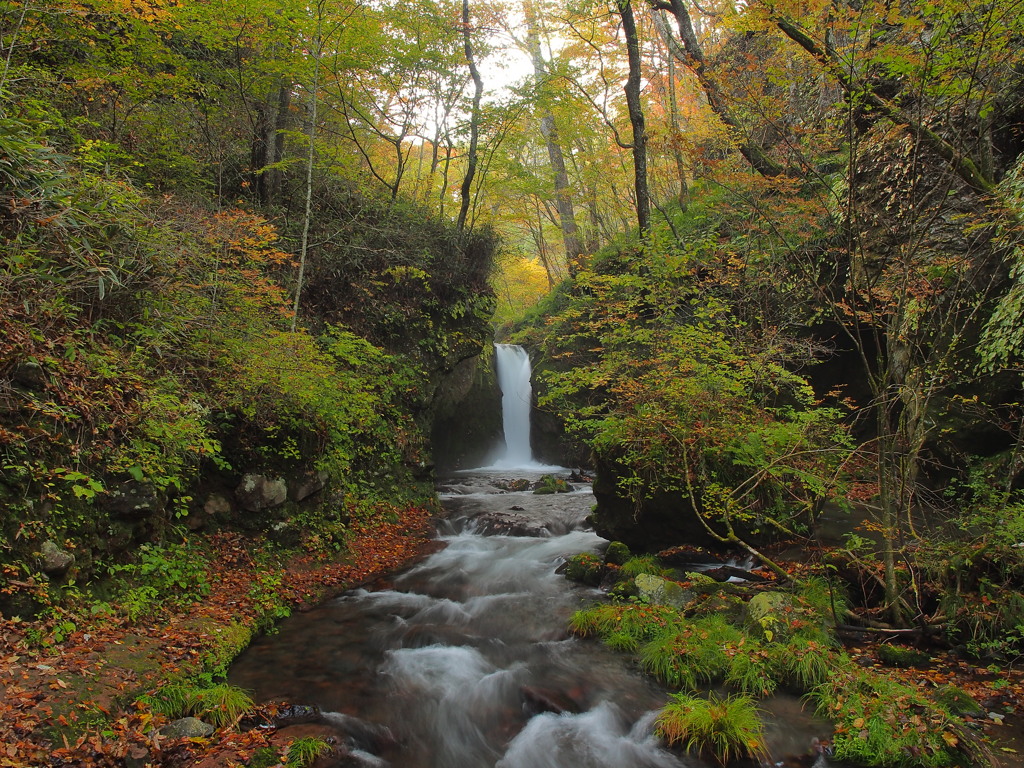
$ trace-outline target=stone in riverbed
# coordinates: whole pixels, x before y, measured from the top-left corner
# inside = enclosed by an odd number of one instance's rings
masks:
[[[693,594],[686,591],[678,583],[650,574],[640,574],[634,579],[640,597],[653,604],[667,606],[679,610],[685,607],[693,598]]]
[[[480,535],[502,535],[526,537],[546,537],[552,535],[547,527],[521,515],[517,515],[501,512],[488,512],[474,518],[475,532]]]
[[[188,717],[173,721],[159,730],[160,735],[166,738],[205,738],[213,734],[215,730],[213,726],[202,721],[194,717]]]

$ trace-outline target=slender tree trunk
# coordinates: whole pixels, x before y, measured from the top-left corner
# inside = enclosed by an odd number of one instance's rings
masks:
[[[732,131],[738,142],[738,149],[755,170],[766,177],[773,177],[782,174],[784,169],[765,154],[764,150],[750,139],[729,107],[724,95],[710,75],[703,49],[698,40],[688,11],[682,0],[650,0],[652,8],[652,19],[672,55],[694,73],[713,111]],[[682,46],[672,35],[660,13],[663,9],[671,12],[676,21]]]
[[[642,235],[649,231],[651,202],[648,181],[646,145],[647,141],[645,122],[640,96],[641,86],[641,62],[637,30],[631,0],[619,0],[619,12],[623,22],[623,29],[626,39],[629,70],[627,81],[624,88],[633,135],[632,144],[632,152],[634,164],[634,184],[636,199],[636,211],[638,227]]]
[[[307,133],[308,147],[306,162],[305,195],[303,226],[301,239],[299,268],[294,299],[291,332],[295,331],[298,317],[308,251],[310,225],[312,217],[313,171],[318,113],[318,97],[320,66],[323,47],[322,34],[324,8],[326,0],[319,0],[316,6],[317,19],[314,40],[314,69],[312,81],[309,129]]]
[[[474,85],[474,94],[470,117],[470,141],[467,164],[467,169],[461,187],[461,206],[457,221],[457,227],[460,232],[464,230],[472,196],[472,185],[478,164],[477,152],[479,136],[479,121],[480,105],[483,89],[482,81],[475,60],[471,34],[469,0],[462,0],[462,19],[464,42],[464,49],[470,72]]]
[[[540,130],[545,141],[550,164],[552,168],[555,193],[555,202],[565,250],[566,263],[570,276],[575,275],[577,262],[583,251],[580,241],[567,169],[554,117],[549,108],[542,106],[540,110]],[[539,88],[543,85],[546,75],[541,49],[538,22],[532,0],[523,3],[524,13],[528,27],[527,44],[533,65],[535,85]]]

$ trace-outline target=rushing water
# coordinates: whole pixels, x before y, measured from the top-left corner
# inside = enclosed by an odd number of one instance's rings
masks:
[[[530,434],[530,414],[532,406],[532,371],[529,355],[523,347],[517,345],[495,344],[495,365],[498,384],[502,394],[502,408],[504,444],[492,465],[492,469],[510,469],[536,466],[533,458]]]
[[[394,579],[391,587],[374,591],[358,590],[284,622],[279,633],[258,640],[231,669],[230,682],[254,691],[257,697],[319,706],[367,765],[443,768],[520,768],[612,766],[678,766],[687,764],[659,748],[650,735],[652,714],[666,699],[663,691],[630,669],[621,657],[596,644],[569,638],[565,628],[572,611],[595,596],[594,591],[573,587],[554,571],[568,555],[601,547],[602,539],[579,527],[593,500],[587,488],[556,496],[500,492],[491,483],[497,476],[463,476],[443,500],[450,513],[448,532],[440,537],[445,547]],[[474,533],[474,518],[483,511],[506,511],[513,507],[523,508],[512,513],[552,532],[534,537],[485,536]]]
[[[459,475],[441,494],[449,515],[440,550],[376,590],[359,589],[283,623],[278,634],[258,639],[231,669],[230,681],[254,692],[257,699],[315,705],[351,753],[341,765],[374,765],[412,768],[653,768],[701,765],[692,759],[662,749],[652,735],[653,714],[666,702],[667,692],[637,672],[627,659],[595,642],[576,640],[566,633],[567,620],[575,609],[598,598],[597,591],[572,585],[554,571],[569,554],[600,549],[604,542],[581,524],[593,501],[588,487],[579,485],[574,493],[547,496],[501,492],[498,481],[527,475],[489,472]],[[804,751],[810,736],[798,707],[783,701],[792,711],[769,731],[777,755]],[[496,515],[513,515],[532,536],[480,535],[481,521]]]

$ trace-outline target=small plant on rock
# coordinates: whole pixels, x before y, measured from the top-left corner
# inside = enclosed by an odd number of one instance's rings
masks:
[[[719,765],[724,766],[734,757],[749,757],[759,760],[767,756],[763,734],[763,725],[753,700],[749,696],[739,695],[721,698],[712,693],[707,699],[682,693],[672,695],[672,701],[663,708],[656,721],[656,732],[671,745],[680,744],[686,749],[700,753],[716,761]]]
[[[309,768],[318,758],[329,754],[332,750],[331,745],[321,738],[311,737],[294,740],[288,747],[285,764],[286,768]]]

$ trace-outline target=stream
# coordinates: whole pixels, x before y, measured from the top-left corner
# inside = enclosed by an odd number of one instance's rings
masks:
[[[669,691],[641,673],[629,658],[596,642],[570,637],[566,627],[573,612],[602,598],[600,591],[570,583],[555,571],[568,557],[583,552],[601,552],[607,544],[584,523],[594,501],[589,484],[574,483],[572,492],[547,495],[509,488],[531,485],[550,472],[569,479],[569,472],[535,462],[530,443],[531,374],[529,357],[521,346],[495,345],[497,372],[502,392],[504,439],[487,468],[454,473],[439,484],[438,491],[446,514],[438,531],[439,550],[386,582],[354,591],[283,622],[277,633],[257,639],[230,668],[229,682],[252,692],[257,701],[284,701],[311,709],[321,736],[328,731],[345,754],[335,765],[416,768],[703,768],[703,762],[665,749],[654,735],[655,716],[668,700]],[[807,757],[812,738],[829,734],[828,724],[807,715],[794,697],[777,696],[761,704],[767,715],[766,742],[775,766]]]
[[[568,556],[585,551],[598,552],[607,544],[583,524],[593,502],[589,486],[579,483],[571,494],[543,495],[501,490],[510,479],[538,479],[540,472],[479,470],[450,477],[439,489],[447,515],[438,534],[442,548],[383,585],[356,590],[283,622],[278,633],[260,638],[233,664],[228,681],[251,691],[258,700],[282,700],[320,708],[320,724],[329,726],[349,753],[338,765],[395,766],[410,768],[648,768],[703,765],[693,758],[664,750],[653,735],[653,720],[669,693],[637,670],[628,658],[595,642],[570,637],[566,626],[573,611],[601,597],[598,591],[570,583],[555,571]],[[802,712],[798,700],[778,697],[762,705],[770,711],[768,735],[773,762],[806,753],[812,736],[827,733],[827,726]],[[515,520],[518,535],[492,534],[494,520]]]

